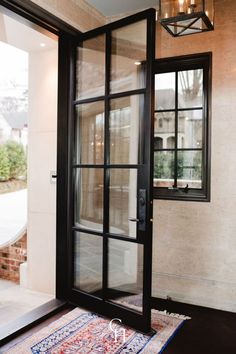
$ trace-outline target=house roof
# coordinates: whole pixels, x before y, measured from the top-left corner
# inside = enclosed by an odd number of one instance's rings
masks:
[[[27,127],[28,117],[28,112],[15,112],[11,113],[5,113],[1,115],[5,118],[5,119],[12,129],[17,129],[22,130],[26,125]]]

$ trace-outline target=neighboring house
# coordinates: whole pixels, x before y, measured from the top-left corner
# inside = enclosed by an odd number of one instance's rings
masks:
[[[0,144],[2,144],[9,139],[9,136],[11,136],[11,127],[4,117],[4,116],[0,114]]]
[[[22,143],[25,148],[27,145],[27,139],[28,123],[27,125],[28,117],[28,113],[26,112],[11,112],[13,113],[8,113],[0,114],[0,144],[5,142],[8,140],[13,140],[17,142]]]
[[[170,89],[164,89],[162,90],[155,90],[155,96],[156,106],[158,110],[163,111],[173,109],[173,111],[163,112],[159,113],[155,116],[154,149],[173,149],[175,145],[175,115],[174,111],[175,103],[175,91]],[[184,112],[180,112],[178,119],[178,136],[179,140],[178,147],[181,148],[188,147],[193,141],[197,146],[201,146],[202,141],[202,117],[196,112]],[[201,106],[201,96],[197,96],[191,100],[191,107]],[[179,108],[186,108],[186,99],[183,95],[179,95]],[[188,99],[188,105],[190,102]]]

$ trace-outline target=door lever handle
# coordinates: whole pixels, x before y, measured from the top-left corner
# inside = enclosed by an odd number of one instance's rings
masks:
[[[134,222],[139,222],[141,221],[137,218],[133,218],[132,217],[128,218],[129,221]]]

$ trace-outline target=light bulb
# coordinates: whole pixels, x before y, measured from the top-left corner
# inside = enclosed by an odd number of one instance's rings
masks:
[[[180,14],[182,12],[184,12],[184,4],[185,0],[178,0],[179,2],[179,10]]]

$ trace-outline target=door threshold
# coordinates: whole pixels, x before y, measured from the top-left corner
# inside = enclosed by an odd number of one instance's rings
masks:
[[[67,304],[67,302],[62,300],[54,299],[42,305],[20,317],[14,321],[0,328],[0,346],[6,343],[37,324],[63,309]]]

